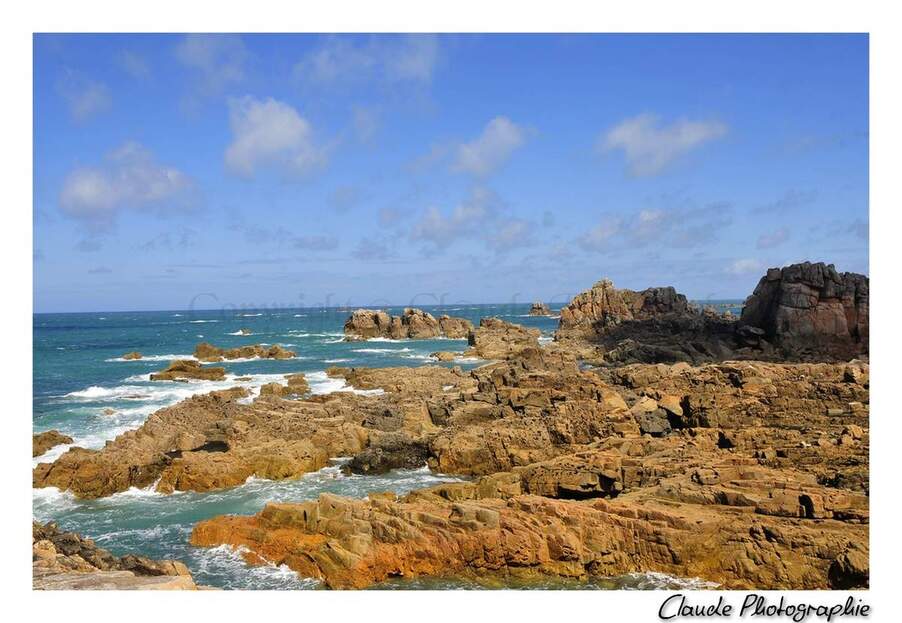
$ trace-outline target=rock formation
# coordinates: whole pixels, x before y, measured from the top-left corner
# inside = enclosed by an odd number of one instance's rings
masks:
[[[258,358],[265,359],[288,359],[296,357],[296,353],[286,349],[279,345],[264,346],[259,344],[245,346],[228,349],[223,349],[205,342],[197,345],[194,354],[195,359],[205,362],[218,362],[226,360]]]
[[[509,359],[516,356],[525,349],[535,349],[539,347],[538,339],[542,333],[537,329],[530,329],[495,318],[481,318],[479,327],[470,331],[468,337],[469,350],[465,352],[465,356],[476,357],[489,360],[496,360]]]
[[[531,307],[528,313],[532,316],[551,316],[551,311],[548,307],[544,302],[534,302]]]
[[[562,336],[591,337],[625,321],[650,319],[668,314],[684,314],[689,310],[688,302],[685,296],[676,292],[673,287],[649,288],[640,292],[624,289],[615,289],[611,281],[606,279],[596,283],[591,289],[578,295],[566,306],[562,308],[558,334]]]
[[[184,380],[188,379],[211,380],[216,381],[225,379],[225,368],[219,367],[204,367],[199,362],[191,360],[175,360],[165,369],[159,372],[153,373],[149,376],[151,381],[165,380]]]
[[[127,360],[137,360],[142,359],[142,354],[137,351],[133,351],[122,355],[122,359]]]
[[[356,339],[366,339],[378,337],[393,339],[425,339],[439,337],[444,337],[456,339],[465,338],[473,325],[466,319],[442,315],[437,319],[427,312],[414,308],[406,308],[401,316],[392,316],[381,310],[358,309],[353,312],[344,325],[344,332],[349,340]]]
[[[69,444],[73,442],[72,438],[63,434],[56,430],[51,430],[33,435],[33,458],[42,455],[55,446],[63,444]]]
[[[647,570],[701,578],[732,588],[846,588],[868,584],[868,364],[783,364],[732,362],[694,367],[684,363],[580,370],[573,359],[540,349],[469,372],[474,383],[438,392],[438,378],[428,389],[411,382],[393,383],[391,373],[357,368],[345,376],[367,386],[381,385],[390,393],[378,399],[423,405],[430,423],[415,435],[408,419],[387,413],[370,417],[382,429],[346,468],[363,474],[419,465],[425,459],[436,471],[479,477],[476,481],[416,491],[397,501],[394,495],[371,495],[368,502],[329,496],[301,504],[271,505],[255,517],[220,517],[198,524],[191,539],[195,545],[244,545],[248,562],[282,562],[333,587],[362,587],[392,576],[497,574],[528,578],[547,576],[582,578]]]
[[[105,589],[122,590],[192,590],[197,588],[187,567],[179,561],[158,561],[132,555],[117,557],[96,546],[93,541],[72,532],[62,532],[54,523],[42,524],[33,521],[33,590]]]
[[[746,302],[740,320],[741,326],[761,329],[764,336],[785,349],[822,348],[838,350],[841,356],[851,356],[868,352],[869,330],[869,278],[863,275],[852,273],[838,273],[832,265],[805,263],[769,269]]]

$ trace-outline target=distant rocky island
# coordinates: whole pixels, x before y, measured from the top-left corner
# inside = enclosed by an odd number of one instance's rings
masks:
[[[141,428],[124,433],[98,451],[73,447],[54,461],[33,468],[33,487],[57,487],[81,498],[99,498],[136,487],[164,492],[214,490],[241,484],[251,476],[279,481],[320,469],[333,457],[351,457],[346,470],[366,475],[427,465],[434,471],[468,478],[399,495],[387,492],[357,499],[325,494],[313,501],[272,502],[254,516],[224,515],[196,523],[190,542],[199,547],[240,546],[248,564],[283,564],[332,588],[363,588],[390,578],[424,576],[586,579],[635,572],[655,572],[702,579],[735,589],[852,589],[869,585],[869,278],[836,271],[832,265],[804,263],[769,270],[747,300],[740,317],[695,308],[671,286],[626,291],[603,279],[562,308],[553,342],[542,343],[539,331],[487,316],[475,326],[467,320],[407,308],[400,317],[376,310],[354,310],[343,327],[347,339],[467,338],[466,351],[441,355],[450,364],[386,368],[329,368],[327,375],[368,393],[309,394],[302,375],[291,375],[251,400],[247,389],[238,387],[191,398],[152,414]],[[451,364],[457,354],[487,361],[469,372]],[[51,551],[35,526],[35,565]],[[197,358],[216,362],[231,352],[204,347]]]

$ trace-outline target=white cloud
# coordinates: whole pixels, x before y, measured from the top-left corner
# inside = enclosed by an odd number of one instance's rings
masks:
[[[603,252],[610,250],[616,236],[620,233],[622,225],[619,219],[615,218],[608,218],[578,238],[577,242],[584,251]]]
[[[431,81],[437,62],[439,51],[438,39],[435,35],[411,34],[400,36],[375,35],[362,42],[347,36],[330,37],[295,65],[294,74],[298,79],[319,84],[360,83],[370,81],[424,83]]]
[[[208,96],[218,94],[229,86],[243,81],[246,73],[245,69],[248,53],[240,36],[225,34],[189,34],[184,37],[175,48],[175,56],[182,64],[196,72],[198,79],[197,88],[201,95]]]
[[[516,150],[525,143],[525,131],[504,116],[499,116],[489,121],[482,134],[471,142],[462,144],[458,147],[454,168],[478,176],[486,176],[504,164]]]
[[[110,109],[112,105],[112,99],[108,87],[103,83],[89,79],[73,72],[69,72],[58,84],[58,91],[65,101],[74,120],[78,122],[83,122],[94,116]]]
[[[138,79],[146,79],[150,77],[151,73],[151,69],[149,63],[145,58],[138,54],[129,50],[123,50],[119,55],[117,60],[120,67],[133,78]]]
[[[193,207],[193,184],[189,177],[176,168],[158,163],[151,152],[137,143],[130,141],[108,155],[103,165],[94,167],[81,167],[74,170],[66,177],[60,196],[60,208],[68,215],[95,226],[111,225],[120,210],[170,207],[182,209]]]
[[[453,209],[449,214],[445,215],[436,207],[429,208],[421,219],[412,228],[410,238],[415,241],[422,241],[432,243],[438,248],[444,249],[459,238],[478,233],[481,227],[495,216],[498,208],[498,198],[492,192],[482,188],[476,188],[468,199]]]
[[[598,148],[603,153],[618,150],[623,150],[630,173],[635,176],[656,175],[677,159],[703,144],[721,138],[726,135],[728,129],[726,125],[717,121],[692,121],[684,119],[676,121],[668,126],[660,124],[657,115],[643,114],[625,120],[604,133],[599,139]]]
[[[230,100],[230,126],[234,139],[225,152],[225,163],[232,172],[250,178],[260,166],[275,166],[290,174],[305,174],[326,164],[328,150],[315,144],[311,125],[290,105],[271,98],[259,100],[249,96]]]
[[[789,229],[785,227],[781,227],[773,232],[760,235],[757,241],[757,248],[762,249],[774,248],[784,243],[789,239],[790,235]]]
[[[759,260],[748,258],[736,260],[726,267],[726,272],[733,275],[743,275],[751,273],[757,273],[763,271],[763,266]]]
[[[356,247],[352,252],[352,256],[358,260],[375,261],[383,261],[394,258],[397,254],[391,241],[385,238],[377,238],[363,237],[359,241]]]
[[[523,219],[516,218],[512,218],[504,221],[495,233],[489,236],[488,241],[488,246],[500,254],[511,250],[517,248],[530,246],[534,244],[533,233],[534,228],[532,223]]]

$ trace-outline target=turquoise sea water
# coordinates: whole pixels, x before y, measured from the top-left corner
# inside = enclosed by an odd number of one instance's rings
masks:
[[[343,382],[324,375],[328,366],[390,366],[457,365],[467,369],[485,362],[461,358],[452,363],[438,364],[428,356],[438,350],[463,352],[467,340],[371,340],[364,342],[344,342],[342,328],[349,310],[312,308],[294,309],[48,314],[34,315],[33,431],[56,429],[74,438],[74,445],[96,449],[125,431],[139,427],[150,413],[192,395],[239,384],[254,388],[295,372],[305,373],[314,393],[350,390]],[[324,491],[361,498],[371,491],[393,490],[399,493],[454,479],[425,469],[401,470],[381,476],[348,476],[341,474],[337,461],[331,466],[293,481],[250,480],[241,486],[223,491],[164,495],[144,490],[130,490],[101,500],[83,501],[51,488],[33,491],[33,515],[38,521],[56,520],[63,529],[79,531],[119,556],[126,553],[183,560],[193,572],[198,583],[226,588],[259,589],[315,588],[317,583],[298,577],[287,568],[246,566],[237,553],[226,547],[207,549],[188,546],[191,528],[197,521],[221,514],[254,514],[269,501],[295,501],[314,498]],[[227,380],[219,382],[150,382],[149,373],[166,367],[172,359],[190,358],[196,344],[204,340],[222,348],[253,344],[279,344],[298,353],[290,360],[253,360],[226,362]],[[542,330],[543,340],[550,340],[558,321],[553,317],[528,317],[529,305],[422,306],[436,316],[443,314],[468,318],[476,325],[483,316],[494,316]],[[610,580],[589,586],[597,588],[662,587],[675,580],[646,575]],[[472,588],[466,583],[433,580],[389,583],[384,588]],[[33,462],[52,461],[69,447],[60,445]],[[122,360],[122,354],[137,350],[145,357],[135,361]],[[391,313],[400,314],[403,308],[386,308]],[[251,335],[240,335],[242,327],[251,330]]]

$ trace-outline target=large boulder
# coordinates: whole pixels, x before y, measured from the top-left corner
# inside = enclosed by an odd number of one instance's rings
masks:
[[[473,356],[490,360],[499,360],[512,359],[528,349],[539,349],[538,339],[542,333],[537,329],[531,329],[495,318],[481,318],[479,328],[469,331],[468,342],[470,348],[464,356]]]
[[[425,339],[443,337],[458,339],[465,338],[473,325],[469,320],[443,315],[437,319],[429,313],[416,308],[405,308],[401,316],[392,316],[381,310],[358,309],[354,311],[344,324],[344,332],[348,340],[377,338],[400,339]]]
[[[837,272],[832,264],[806,262],[779,268],[771,268],[760,280],[752,295],[746,300],[739,325],[762,329],[767,339],[778,343],[786,349],[805,346],[845,348],[852,354],[868,352],[869,329],[869,278],[862,274]]]

